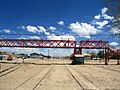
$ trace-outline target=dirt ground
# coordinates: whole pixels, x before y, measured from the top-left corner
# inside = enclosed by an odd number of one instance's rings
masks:
[[[52,59],[41,60],[39,59],[26,59],[25,58],[24,63],[22,59],[17,59],[12,61],[0,60],[1,64],[0,75],[0,90],[91,90],[89,89],[96,90],[103,90],[107,89],[116,90],[120,90],[120,65],[116,65],[116,60],[110,60],[109,64],[108,65],[104,65],[104,61],[103,60],[99,61],[90,61],[92,60],[85,61],[85,65],[70,65],[71,61],[72,60],[64,60],[56,59],[58,60]]]

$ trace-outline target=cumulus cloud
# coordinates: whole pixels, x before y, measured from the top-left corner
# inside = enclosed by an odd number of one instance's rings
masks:
[[[64,25],[64,21],[60,21],[58,22],[56,23],[63,26]]]
[[[94,18],[99,20],[100,19],[102,18],[108,20],[113,20],[115,18],[112,16],[110,16],[106,14],[108,9],[108,8],[105,7],[101,9],[101,14],[99,14],[95,16],[94,17]]]
[[[16,28],[22,29],[26,29],[26,27],[24,26],[19,26]]]
[[[46,36],[49,36],[51,34],[48,32],[44,32]]]
[[[38,32],[42,32],[47,36],[49,36],[51,34],[48,32],[47,31],[43,26],[37,26],[39,30],[38,31]]]
[[[47,30],[42,26],[36,26],[38,27],[34,26],[29,26],[31,25],[27,26],[26,27],[27,31],[34,33],[42,33],[42,32],[46,34],[44,35],[50,35],[49,31],[48,33]]]
[[[76,40],[74,36],[70,35],[62,35],[58,37],[61,37],[61,40]]]
[[[36,36],[27,36],[31,39],[42,39],[40,37]]]
[[[6,29],[2,30],[6,33],[10,33],[12,31],[8,29]]]
[[[117,46],[120,45],[116,42],[111,42],[110,45],[113,46]]]
[[[120,34],[120,29],[116,27],[115,27],[113,28],[112,28],[110,32],[114,34]]]
[[[39,28],[38,32],[46,32],[46,29],[42,26],[36,26]]]
[[[52,35],[47,36],[48,40],[75,40],[75,37],[71,35],[62,35],[58,36],[54,34],[50,34]]]
[[[110,16],[106,14],[103,14],[102,16],[104,19],[113,20],[115,18],[112,16]]]
[[[89,24],[85,23],[81,23],[77,22],[75,23],[71,23],[69,27],[72,31],[76,33],[81,37],[90,38],[90,35],[93,34],[97,34],[97,29],[93,26]]]
[[[2,47],[1,50],[3,51],[12,52],[18,54],[24,53],[25,54],[31,54],[33,52],[38,52],[39,53],[40,52],[38,48],[22,48],[18,47],[20,48],[15,47],[11,48],[12,47]]]
[[[27,31],[34,33],[37,33],[38,29],[34,26],[29,26],[31,25],[27,26],[26,27]]]
[[[53,31],[57,30],[56,29],[56,27],[50,26],[49,29]]]
[[[108,8],[105,7],[101,9],[101,14],[99,14],[93,17],[96,19],[92,21],[92,24],[97,26],[98,29],[101,29],[105,26],[109,27],[107,26],[110,21],[114,20],[114,17],[112,16],[110,16],[106,14],[108,9]]]
[[[99,14],[93,17],[96,19],[100,19],[101,17],[101,15]]]
[[[108,8],[105,7],[101,9],[101,13],[104,14],[108,11]]]
[[[23,37],[17,38],[20,39],[28,39],[28,38],[21,36]]]
[[[107,22],[109,21],[105,20],[102,22],[96,22],[97,26],[98,24],[97,28],[101,29],[102,28],[109,23]]]

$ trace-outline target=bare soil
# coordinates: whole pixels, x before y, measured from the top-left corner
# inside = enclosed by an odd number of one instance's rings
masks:
[[[85,89],[90,90],[90,89],[95,90],[115,89],[120,90],[120,65],[116,65],[116,60],[110,60],[109,65],[104,65],[104,61],[103,60],[99,61],[85,61],[85,65],[70,65],[71,61],[72,60],[59,60],[49,59],[44,60],[38,59],[25,59],[24,64],[22,59],[18,59],[18,60],[9,61],[1,60],[0,78],[0,90],[87,90]]]

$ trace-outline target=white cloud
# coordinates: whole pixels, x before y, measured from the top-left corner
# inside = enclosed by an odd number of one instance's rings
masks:
[[[103,14],[102,16],[104,19],[113,20],[115,18],[112,16],[110,16],[106,14]]]
[[[49,36],[51,34],[48,32],[44,32],[46,36]]]
[[[24,26],[19,26],[16,28],[22,29],[26,29],[26,27]]]
[[[40,39],[40,37],[36,36],[28,36],[28,38],[33,39]]]
[[[50,49],[50,51],[49,51],[51,56],[54,56],[59,57],[57,56],[61,57],[66,56],[70,56],[73,52],[75,50],[71,49]],[[46,54],[47,55],[48,55],[47,51]],[[69,52],[69,53],[68,54],[68,52]]]
[[[27,31],[34,33],[38,33],[42,32],[46,34],[44,35],[50,35],[50,33],[46,31],[46,29],[42,26],[36,26],[38,27],[34,26],[29,26],[31,25],[27,26],[26,27]]]
[[[34,33],[37,33],[38,29],[34,26],[29,26],[31,25],[27,26],[26,27],[27,31]]]
[[[21,38],[17,38],[20,39],[29,39],[25,37],[19,37]]]
[[[60,40],[62,39],[54,34],[50,34],[52,35],[48,35],[47,38],[49,40]]]
[[[79,35],[80,35],[80,37],[90,38],[90,35],[93,34],[97,34],[97,29],[93,26],[89,24],[85,23],[81,23],[77,22],[75,23],[71,23],[69,27],[71,30]]]
[[[104,14],[107,12],[108,8],[104,7],[105,8],[101,9],[101,13]]]
[[[107,22],[109,21],[105,20],[102,22],[96,22],[97,26],[98,24],[97,28],[101,29],[102,28],[109,23]]]
[[[63,26],[64,25],[64,21],[60,21],[58,22],[56,23]]]
[[[47,36],[49,36],[51,34],[48,32],[47,31],[43,26],[36,26],[39,28],[38,32],[42,32]]]
[[[36,26],[39,28],[38,32],[46,32],[46,29],[42,26]]]
[[[46,37],[50,40],[75,40],[75,37],[71,35],[62,35],[58,36],[54,34],[52,34]]]
[[[76,40],[74,36],[70,35],[61,35],[60,38],[61,36],[61,40]]]
[[[114,34],[120,34],[120,29],[116,27],[115,27],[113,28],[112,28],[110,32]]]
[[[106,14],[108,9],[108,8],[105,7],[101,9],[101,14],[99,14],[95,16],[94,17],[95,21],[94,19],[91,23],[93,26],[94,24],[97,29],[101,29],[102,31],[103,27],[107,26],[105,27],[110,27],[109,22],[114,20],[114,17],[112,16],[110,16]]]
[[[115,46],[120,45],[116,42],[111,42],[110,44],[111,46]]]
[[[4,51],[11,52],[19,54],[23,53],[26,54],[30,54],[34,52],[38,52],[39,53],[40,52],[39,49],[35,48],[26,48],[14,47],[15,48],[7,47],[2,47],[1,50]]]
[[[49,29],[53,31],[57,30],[56,29],[56,27],[50,26]]]
[[[101,15],[99,14],[93,17],[96,19],[100,19],[101,17]]]
[[[105,7],[101,9],[101,14],[99,14],[93,17],[96,19],[100,19],[101,18],[109,20],[113,20],[115,18],[112,16],[110,16],[106,14],[108,9],[108,8]]]
[[[12,47],[14,48],[8,47],[1,47],[0,51],[1,50],[2,51],[12,52],[18,54],[22,54],[20,53],[26,54],[30,54],[35,52],[36,53],[40,54],[41,53],[45,55],[48,55],[48,49],[42,48],[38,49],[40,48],[22,48],[18,47],[20,48],[16,47]],[[50,56],[54,56],[58,57],[59,55],[59,57],[68,56],[72,54],[74,50],[72,49],[49,49],[49,54]],[[69,53],[68,54],[68,52],[69,52]]]
[[[6,29],[2,30],[6,33],[10,33],[12,31],[8,29]]]

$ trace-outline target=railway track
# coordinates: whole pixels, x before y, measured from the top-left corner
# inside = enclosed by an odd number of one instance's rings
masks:
[[[12,66],[8,68],[1,71],[0,72],[1,73],[2,73],[11,69],[16,67],[17,66],[19,65],[14,65],[16,66]]]
[[[84,88],[78,80],[68,68],[66,65],[65,65],[67,69],[76,82],[81,88],[82,90],[86,90]]]
[[[0,77],[4,76],[12,72],[17,70],[23,66],[26,66],[28,64],[24,64],[20,63],[22,64],[18,64],[16,63],[19,61],[17,60],[12,64],[17,64],[17,65],[13,66],[10,67],[4,70],[0,71]]]
[[[24,65],[18,64],[20,65],[16,65],[12,67],[6,69],[0,72],[0,77],[4,76],[18,69],[22,67]]]
[[[99,90],[99,88],[89,79],[84,75],[77,70],[71,66],[67,66],[65,65],[68,70],[72,76],[76,81],[82,89],[83,90],[85,90],[88,89],[86,90],[90,89]]]
[[[31,90],[35,90],[37,87],[43,80],[48,75],[52,68],[55,67],[53,66],[51,67],[50,65],[49,67],[46,68],[41,71],[40,71],[29,78],[19,85],[20,85],[15,88],[13,90],[19,90],[21,88],[25,86],[29,85],[29,82],[31,82],[32,81],[32,84],[34,84],[34,86],[33,87],[31,87]],[[32,79],[34,80],[32,81]],[[35,79],[35,78],[37,78]],[[31,81],[30,81],[31,80]]]
[[[48,71],[38,82],[33,88],[32,90],[35,90],[37,86],[41,83],[46,76],[47,76],[54,66],[52,67],[48,70]]]
[[[16,63],[19,61],[17,60],[13,63],[18,65],[13,66],[12,66],[6,69],[0,71],[0,74],[7,71],[12,69],[20,65],[21,64],[19,64]]]

